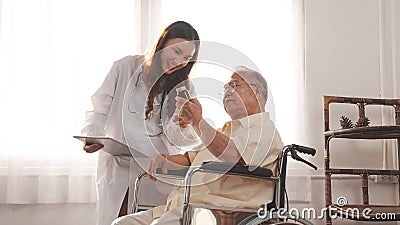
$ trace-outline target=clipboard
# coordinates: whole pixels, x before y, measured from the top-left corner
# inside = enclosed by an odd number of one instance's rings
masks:
[[[133,151],[133,157],[138,158],[148,158],[147,156],[137,151],[135,151],[132,148],[132,153],[129,147],[127,145],[120,142],[110,137],[100,136],[72,136],[75,138],[82,141],[83,143],[98,144],[102,144],[104,147],[100,150],[102,150],[112,155],[119,156],[132,156]]]

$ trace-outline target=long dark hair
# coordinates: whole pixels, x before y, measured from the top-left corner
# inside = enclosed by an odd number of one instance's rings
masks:
[[[195,63],[196,63],[198,56],[200,44],[199,40],[199,36],[197,32],[189,23],[182,21],[178,21],[171,24],[164,29],[151,53],[146,57],[146,63],[149,68],[148,76],[146,78],[146,82],[153,84],[148,95],[147,101],[146,112],[145,110],[146,119],[149,119],[152,111],[153,111],[153,105],[155,97],[162,93],[165,94],[170,92],[173,87],[182,82],[189,83],[187,82],[190,71]],[[166,74],[162,72],[160,56],[162,54],[156,54],[163,49],[168,41],[176,38],[180,38],[184,39],[188,41],[194,41],[196,46],[195,51],[192,58],[184,68],[177,70],[170,74]]]

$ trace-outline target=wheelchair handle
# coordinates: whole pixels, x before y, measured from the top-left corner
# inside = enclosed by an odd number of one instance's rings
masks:
[[[293,145],[289,145],[288,148],[294,149],[302,153],[308,154],[314,156],[316,154],[316,150],[313,148],[308,147],[304,146],[297,145],[295,144],[291,144]]]
[[[297,153],[298,150],[298,152],[308,154],[314,156],[316,152],[317,151],[313,148],[292,144],[293,145],[289,145],[285,148],[287,149],[286,152],[290,151],[290,154],[293,159],[304,163],[316,170],[317,170],[317,166],[316,166],[310,162],[307,161],[300,157]]]
[[[305,160],[299,156],[297,154],[295,150],[293,148],[291,151],[291,155],[293,159],[304,163],[308,165],[314,169],[317,170],[317,166],[316,166],[310,162],[309,162]]]

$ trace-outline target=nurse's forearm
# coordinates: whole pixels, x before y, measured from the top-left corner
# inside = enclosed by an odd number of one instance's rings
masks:
[[[164,127],[164,131],[166,136],[170,142],[176,145],[183,146],[188,146],[196,144],[198,140],[192,129],[188,127],[184,128],[179,127],[179,125],[174,122],[173,119],[168,119],[168,121],[165,125]]]
[[[167,156],[169,155],[164,155],[164,158],[169,161],[170,166],[174,167],[173,166],[175,165],[177,168],[181,169],[182,166],[190,166],[191,164],[187,153],[183,155],[180,154],[174,155]],[[170,168],[170,169],[174,169],[175,168]]]
[[[201,139],[203,143],[212,154],[218,158],[223,161],[228,162],[235,164],[244,164],[244,160],[242,159],[240,154],[233,142],[227,136],[220,132],[216,130],[203,119],[201,119],[200,123],[192,125],[194,128],[197,134]]]

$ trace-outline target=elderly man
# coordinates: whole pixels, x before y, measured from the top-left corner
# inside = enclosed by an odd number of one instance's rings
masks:
[[[153,159],[150,163],[148,171],[154,179],[156,168],[162,168],[164,172],[168,169],[177,169],[188,166],[198,166],[207,161],[221,161],[237,164],[261,166],[276,171],[277,161],[283,147],[281,139],[265,108],[268,95],[268,87],[266,81],[258,72],[243,67],[232,74],[230,81],[225,86],[224,107],[232,120],[226,123],[221,130],[216,130],[205,121],[202,116],[202,105],[195,99],[187,100],[177,96],[177,109],[181,109],[175,121],[184,127],[190,124],[202,141],[204,148],[197,151],[191,151],[181,155],[166,156],[162,155]],[[267,203],[273,199],[273,186],[270,182],[242,177],[199,173],[192,178],[192,182],[196,185],[192,187],[190,201],[193,203],[241,208],[249,208],[256,209],[262,204]],[[167,204],[147,211],[124,216],[114,221],[113,225],[133,225],[180,224],[183,210],[183,187],[177,187],[168,197]]]

